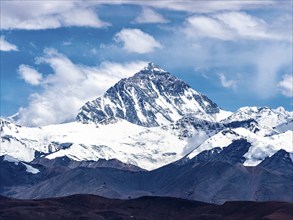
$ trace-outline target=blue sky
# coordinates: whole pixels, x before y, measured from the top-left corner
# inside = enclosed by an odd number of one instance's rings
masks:
[[[222,108],[226,110],[234,111],[243,106],[267,106],[275,108],[281,105],[292,112],[292,32],[292,1],[249,1],[245,0],[239,1],[120,1],[1,1],[1,117],[7,117],[19,112],[18,123],[31,126],[59,123],[73,120],[79,109],[85,102],[102,95],[105,90],[122,78],[131,76],[150,61],[154,62],[186,82],[197,91],[205,94]]]

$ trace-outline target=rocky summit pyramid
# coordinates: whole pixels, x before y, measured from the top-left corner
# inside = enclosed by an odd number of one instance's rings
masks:
[[[192,89],[188,84],[172,75],[157,65],[151,62],[143,69],[130,78],[126,78],[121,80],[112,87],[107,90],[104,95],[92,101],[86,103],[81,109],[77,116],[77,120],[83,122],[107,123],[116,119],[124,119],[135,124],[147,127],[153,127],[168,123],[173,122],[188,114],[192,114],[199,118],[210,121],[215,121],[217,116],[221,111],[219,107],[206,96]]]

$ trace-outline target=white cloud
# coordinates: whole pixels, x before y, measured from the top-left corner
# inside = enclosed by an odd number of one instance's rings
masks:
[[[193,136],[187,139],[187,144],[184,148],[183,150],[183,154],[186,155],[190,153],[198,147],[206,140],[210,137],[203,131],[199,131],[201,130],[194,132]]]
[[[222,86],[226,88],[236,88],[237,82],[236,80],[228,79],[227,79],[225,75],[221,73],[218,74],[218,75]]]
[[[20,75],[20,76],[23,80],[29,84],[34,85],[39,85],[41,83],[42,79],[43,78],[41,73],[38,72],[38,71],[31,67],[27,65],[22,65],[24,64],[20,65],[18,71]]]
[[[0,38],[0,51],[18,51],[18,50],[17,46],[6,41],[4,37],[2,35]]]
[[[97,66],[92,67],[75,64],[72,61],[62,54],[53,49],[46,49],[44,56],[37,59],[37,63],[47,64],[52,68],[53,73],[43,77],[40,83],[42,90],[40,93],[31,94],[28,106],[20,109],[17,122],[23,125],[30,126],[41,126],[51,124],[55,124],[64,122],[74,120],[79,110],[86,102],[94,99],[103,94],[109,87],[113,85],[122,78],[130,76],[137,72],[145,66],[147,62],[139,61],[130,62],[122,64],[111,62],[104,62]]]
[[[82,2],[66,1],[2,1],[1,4],[1,29],[19,29],[34,30],[43,29],[64,27],[69,26],[85,26],[97,28],[104,27],[110,24],[100,20],[96,13],[95,9],[91,3]]]
[[[248,86],[251,86],[251,89],[256,92],[258,96],[265,99],[272,97],[278,93],[278,85],[277,87],[279,75],[283,68],[292,64],[292,44],[288,43],[289,44],[285,44],[275,43],[277,44],[266,45],[255,48],[254,53],[250,53],[251,59],[250,57],[251,61],[255,63],[257,74],[253,74],[248,82]]]
[[[72,45],[72,42],[70,41],[65,41],[61,44],[64,46],[68,46]]]
[[[117,42],[121,42],[123,43],[123,47],[126,51],[140,54],[149,53],[153,51],[157,48],[162,48],[162,46],[155,38],[139,29],[122,29],[120,32],[115,35],[114,40]]]
[[[215,38],[223,40],[229,40],[233,39],[233,33],[229,30],[220,22],[215,19],[205,16],[193,16],[187,19],[187,26],[184,30],[188,37],[206,37]]]
[[[291,97],[293,97],[293,75],[285,74],[287,75],[284,75],[282,80],[278,83],[279,88],[281,89],[281,93],[286,96]]]
[[[263,7],[272,7],[270,8],[279,7],[287,7],[291,5],[286,2],[281,2],[277,0],[255,1],[257,0],[244,0],[246,1],[241,0],[229,1],[228,5],[226,0],[208,1],[187,0],[181,1],[148,1],[126,0],[114,0],[116,1],[99,0],[98,2],[101,4],[133,4],[152,7],[160,9],[172,10],[177,11],[183,11],[197,13],[207,13],[221,11],[234,10],[249,9],[253,9]]]
[[[150,8],[143,7],[141,14],[137,17],[136,17],[134,21],[137,23],[165,23],[170,22],[160,14]]]
[[[92,55],[96,55],[97,53],[97,52],[96,48],[92,48],[90,51],[90,52]]]
[[[249,9],[253,9],[263,7],[265,6],[270,7],[274,7],[279,4],[280,6],[280,2],[276,0],[260,1],[251,0],[247,0],[243,1],[244,0],[229,1],[229,3],[228,4],[226,0],[220,1],[222,0],[212,1],[199,1],[189,0],[186,0],[182,1],[148,1],[150,2],[145,1],[140,4],[149,5],[150,5],[154,7],[172,10],[180,11],[184,11],[198,13],[208,13],[221,11],[234,10]],[[131,1],[129,2],[133,2],[135,1]]]
[[[137,19],[138,22],[159,23],[168,21],[164,17],[149,8],[179,11],[183,11],[195,13],[212,13],[226,11],[238,11],[246,9],[254,9],[262,7],[272,8],[279,7],[287,8],[291,6],[287,1],[280,2],[276,0],[257,1],[253,0],[240,1],[230,1],[228,5],[226,1],[195,1],[191,0],[179,1],[146,1],[124,0],[106,1],[108,0],[90,1],[49,1],[45,0],[35,1],[19,1],[1,1],[1,29],[23,29],[32,30],[54,28],[69,26],[86,26],[98,28],[108,26],[109,23],[102,21],[97,15],[96,10],[99,6],[104,4],[109,5],[114,5],[129,4],[138,5],[143,7],[147,7]]]
[[[243,12],[225,12],[223,13],[219,13],[207,15],[195,15],[188,18],[184,32],[190,37],[197,37],[195,38],[205,37],[223,40],[236,40],[240,39],[261,40],[267,39],[274,40],[291,40],[291,36],[288,30],[284,33],[273,31],[268,23],[261,19]]]

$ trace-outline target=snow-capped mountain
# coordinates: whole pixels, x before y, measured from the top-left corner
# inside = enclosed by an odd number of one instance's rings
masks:
[[[194,114],[198,118],[204,119],[209,121],[213,121],[228,116],[229,112],[222,111],[217,105],[204,95],[195,91],[183,81],[177,78],[153,63],[149,63],[147,67],[137,73],[132,77],[120,80],[117,84],[107,90],[105,94],[97,99],[87,103],[83,106],[77,116],[77,120],[83,122],[107,123],[118,118],[124,119],[134,124],[149,127],[153,127],[176,121],[186,114]]]
[[[276,109],[271,109],[267,107],[242,107],[234,113],[227,118],[222,121],[228,122],[235,121],[241,121],[249,119],[253,119],[255,120],[261,125],[269,127],[274,127],[282,123],[285,123],[293,118],[293,114],[292,110],[291,112],[286,111],[283,107],[280,107]]]
[[[97,161],[101,159],[111,160],[115,159],[125,164],[130,164],[148,170],[155,169],[183,158],[190,159],[204,151],[221,152],[233,142],[242,139],[250,143],[249,148],[244,157],[244,165],[256,165],[282,148],[292,153],[292,130],[288,124],[292,118],[292,112],[288,112],[281,108],[276,109],[249,107],[244,107],[233,113],[221,110],[218,106],[204,95],[195,91],[183,81],[173,76],[153,63],[149,63],[145,68],[131,77],[120,81],[106,91],[104,95],[91,102],[86,103],[81,109],[77,117],[77,121],[58,125],[30,128],[18,125],[8,120],[0,119],[1,137],[0,155],[9,155],[21,161],[29,162],[41,157],[51,159],[67,157],[72,160],[79,161],[84,161],[88,160]]]
[[[120,81],[106,91],[104,95],[84,105],[77,116],[77,120],[69,123],[39,127],[24,127],[7,120],[0,118],[1,141],[0,154],[0,194],[22,198],[40,198],[81,193],[90,193],[115,198],[125,198],[146,195],[173,196],[210,202],[221,203],[228,200],[272,200],[293,201],[285,192],[292,188],[293,144],[292,112],[288,112],[281,108],[275,109],[251,107],[244,107],[233,113],[221,110],[218,106],[204,95],[197,92],[181,80],[154,64],[150,64],[132,77]]]
[[[148,170],[154,169],[180,159],[191,151],[198,153],[212,148],[228,146],[233,140],[237,140],[241,138],[251,139],[251,135],[259,138],[253,142],[259,145],[263,156],[259,158],[258,162],[280,149],[291,146],[290,141],[292,137],[289,136],[292,132],[264,137],[259,136],[261,130],[256,133],[254,133],[247,129],[246,123],[238,123],[240,127],[231,129],[229,128],[224,129],[224,125],[186,116],[169,126],[147,128],[130,123],[124,120],[120,120],[113,124],[104,125],[84,124],[76,122],[59,125],[53,125],[40,128],[28,128],[16,125],[8,121],[3,122],[7,126],[2,126],[1,139],[1,147],[0,151],[1,155],[10,155],[19,159],[28,162],[34,160],[37,156],[44,155],[47,159],[52,159],[65,156],[77,161],[107,159],[117,159],[126,164],[132,164]],[[278,137],[276,143],[277,147],[272,150],[270,146],[271,139]],[[237,135],[229,136],[229,132],[234,133],[242,129],[244,135]],[[200,144],[206,140],[212,145]]]
[[[49,159],[66,156],[74,160],[81,161],[85,160],[116,159],[127,164],[132,164],[148,170],[154,169],[172,162],[178,160],[186,154],[185,148],[188,144],[188,140],[179,138],[179,131],[168,128],[157,127],[149,128],[133,124],[125,120],[120,119],[115,124],[101,125],[97,126],[94,124],[85,124],[78,122],[74,122],[63,124],[46,126],[39,128],[31,128],[15,125],[8,121],[3,122],[6,126],[2,127],[0,155],[10,155],[22,161],[29,162],[42,155]]]
[[[282,149],[292,153],[293,149],[292,143],[293,137],[293,131],[286,131],[285,133],[277,134],[270,136],[261,136],[252,132],[245,128],[239,127],[240,128],[230,129],[228,128],[221,131],[215,135],[211,137],[205,141],[199,146],[194,149],[187,157],[188,159],[192,159],[202,152],[209,150],[213,150],[218,153],[222,151],[236,140],[244,140],[250,144],[250,145],[247,151],[243,156],[244,156],[243,164],[247,166],[255,166],[261,162],[267,157],[270,157],[278,151]]]
[[[260,136],[271,136],[277,134],[282,133],[275,129],[267,126],[261,125],[254,119],[246,119],[248,120],[240,121],[233,121],[228,123],[224,123],[224,126],[227,128],[238,128],[240,127],[245,128],[253,133],[254,133]],[[291,130],[293,130],[292,128]]]

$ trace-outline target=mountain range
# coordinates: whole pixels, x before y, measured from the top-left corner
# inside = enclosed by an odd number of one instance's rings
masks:
[[[1,138],[0,159],[0,180],[0,194],[11,197],[28,199],[64,196],[82,193],[87,193],[114,198],[134,198],[147,195],[179,197],[213,203],[221,203],[232,200],[268,201],[273,200],[293,202],[293,194],[288,193],[293,186],[293,112],[288,112],[283,108],[271,109],[267,107],[243,107],[235,112],[225,111],[206,96],[194,90],[183,81],[177,78],[154,63],[149,63],[146,67],[132,77],[121,80],[107,90],[103,95],[81,107],[75,121],[62,124],[39,127],[25,127],[7,119],[0,119]]]

